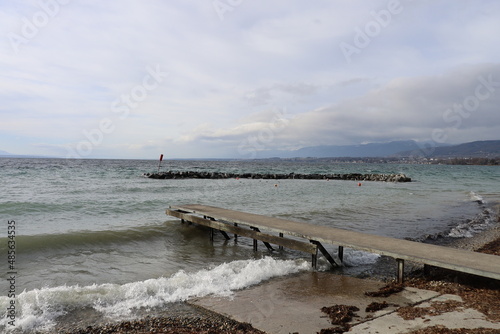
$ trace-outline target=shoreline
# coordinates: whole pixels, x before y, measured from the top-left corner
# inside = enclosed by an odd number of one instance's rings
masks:
[[[494,241],[500,239],[500,204],[496,204],[493,209],[495,217],[493,218],[494,222],[489,228],[485,230],[480,233],[476,234],[469,238],[460,238],[450,244],[455,247],[472,251],[476,251],[481,248],[485,246],[485,245]],[[495,255],[500,255],[499,253]]]
[[[151,316],[145,312],[142,318],[114,323],[99,323],[91,325],[85,325],[82,320],[79,324],[79,328],[72,327],[77,324],[63,326],[54,328],[60,333],[73,334],[80,334],[87,333],[92,334],[103,333],[114,334],[129,333],[133,334],[148,333],[165,334],[174,333],[189,334],[194,333],[225,334],[229,333],[248,334],[261,334],[266,333],[254,328],[251,324],[244,322],[239,322],[227,316],[187,302],[179,303],[178,308],[165,310],[158,312]],[[404,286],[443,293],[454,293],[461,297],[467,305],[485,314],[494,321],[500,321],[500,288],[497,283],[487,279],[478,279],[469,275],[436,268],[431,271],[430,276],[423,276],[423,272],[418,269],[410,274]],[[450,246],[474,251],[480,251],[500,256],[500,218],[497,213],[496,221],[491,227],[469,238],[461,238],[454,241]],[[408,333],[423,334],[453,334],[466,333],[460,331],[445,331],[441,328],[428,327],[422,330]],[[486,331],[469,331],[467,333],[495,333]],[[499,205],[496,212],[500,211]],[[260,285],[270,284],[265,282]]]

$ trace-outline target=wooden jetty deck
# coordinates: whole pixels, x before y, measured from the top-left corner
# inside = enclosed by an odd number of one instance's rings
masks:
[[[398,282],[403,282],[405,260],[495,279],[500,280],[500,256],[491,255],[447,247],[427,244],[324,226],[310,224],[255,214],[196,204],[177,206],[170,206],[165,213],[183,220],[210,227],[212,232],[219,230],[229,240],[229,233],[254,238],[254,249],[257,249],[257,240],[263,241],[267,248],[273,249],[271,243],[312,254],[312,263],[316,268],[318,249],[332,265],[341,265],[343,260],[343,248],[346,247],[396,258],[398,265],[397,272]],[[323,247],[323,243],[339,246],[338,256],[334,257]],[[302,241],[285,237],[290,236],[306,240]],[[277,233],[278,235],[269,234],[265,232]]]

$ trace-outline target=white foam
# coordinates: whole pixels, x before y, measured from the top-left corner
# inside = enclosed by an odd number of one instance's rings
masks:
[[[476,193],[472,191],[471,190],[469,194],[471,201],[477,202],[481,204],[485,203],[483,197]]]
[[[458,238],[468,238],[472,237],[476,234],[488,229],[493,223],[492,217],[493,215],[490,209],[485,209],[473,219],[462,223],[451,229],[448,235],[449,237]]]
[[[372,253],[356,250],[350,249],[346,249],[344,253],[344,263],[348,266],[354,266],[374,264],[381,256],[378,254]]]
[[[133,310],[141,307],[150,308],[165,305],[166,303],[186,300],[190,298],[211,295],[230,296],[233,291],[257,284],[272,277],[281,276],[310,269],[310,264],[304,260],[277,260],[269,257],[257,260],[244,260],[225,263],[210,269],[206,269],[191,273],[180,271],[170,277],[165,277],[120,285],[114,284],[107,284],[84,286],[63,286],[25,291],[17,296],[17,309],[16,328],[24,330],[46,330],[52,327],[56,318],[76,308],[91,307],[115,319],[129,316]],[[7,323],[5,313],[0,321],[0,329],[15,329]],[[0,297],[0,308],[5,311],[9,301],[6,297]]]

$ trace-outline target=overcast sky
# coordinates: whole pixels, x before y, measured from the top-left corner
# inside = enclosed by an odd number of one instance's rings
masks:
[[[161,152],[166,158],[255,157],[263,150],[290,149],[318,145],[341,145],[406,140],[453,144],[477,140],[500,139],[500,1],[467,0],[379,1],[217,0],[141,1],[123,0],[103,1],[81,0],[6,0],[0,2],[0,149],[11,153],[90,158],[157,158]]]

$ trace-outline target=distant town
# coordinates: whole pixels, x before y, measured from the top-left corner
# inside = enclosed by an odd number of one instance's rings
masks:
[[[378,163],[401,164],[433,164],[440,165],[438,164],[449,165],[500,165],[500,157],[489,158],[473,157],[455,157],[437,158],[415,157],[346,157],[324,158],[316,158],[310,157],[302,158],[296,157],[298,158],[277,158],[261,159],[264,160],[297,161],[325,162],[326,163]]]
[[[387,143],[344,146],[320,146],[303,148],[299,150],[287,153],[295,156],[287,156],[280,155],[270,159],[274,159],[286,161],[317,161],[341,163],[383,163],[426,164],[467,165],[500,165],[500,140],[491,140],[489,141],[479,141],[471,142],[455,145],[437,146],[429,145],[420,145],[414,141],[396,141]]]

